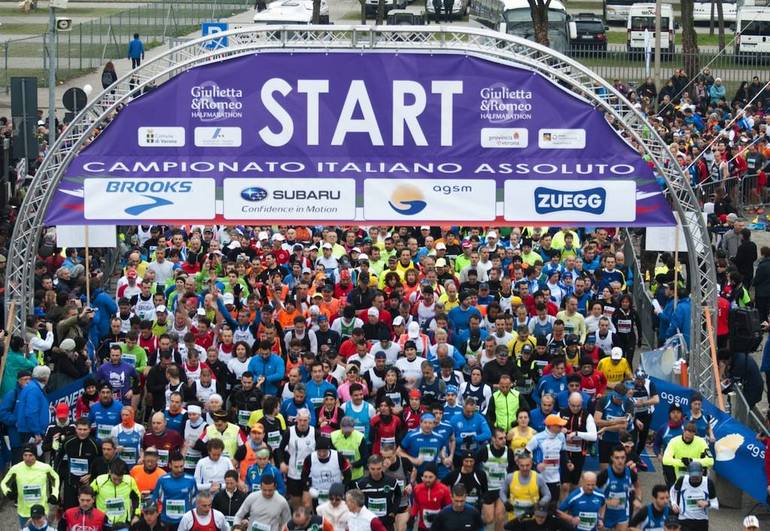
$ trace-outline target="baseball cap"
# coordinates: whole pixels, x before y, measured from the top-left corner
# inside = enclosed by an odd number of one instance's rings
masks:
[[[374,354],[375,359],[386,359],[387,357],[385,352],[383,351],[379,351]]]
[[[635,378],[641,379],[645,379],[647,378],[647,374],[640,366],[635,373]]]
[[[235,300],[234,295],[231,293],[225,293],[223,296],[223,303],[226,305],[230,304],[234,304]]]
[[[265,240],[269,239],[269,237],[267,231],[260,231],[258,234],[258,240]]]
[[[132,279],[137,277],[137,272],[136,270],[132,268],[127,270],[126,275],[127,278],[132,278]]]
[[[534,510],[534,516],[539,517],[546,517],[548,516],[548,512],[547,507],[545,507],[541,505],[537,505]]]
[[[43,517],[46,515],[46,511],[44,507],[41,505],[37,504],[32,506],[30,510],[30,514],[32,518],[38,518]]]
[[[446,250],[446,246],[445,243],[441,242],[437,242],[439,243],[435,244],[435,249],[438,250]]]
[[[526,353],[531,353],[533,352],[533,348],[531,344],[527,343],[523,345],[521,349],[521,353],[528,352]]]
[[[430,230],[430,227],[428,226],[422,226],[421,225],[420,230]]]
[[[312,296],[311,298],[322,297],[323,297],[323,295],[320,291],[316,291]]]
[[[319,450],[327,450],[331,449],[331,440],[327,437],[321,437],[317,440],[316,445],[316,449]]]
[[[69,416],[70,410],[66,403],[61,403],[56,406],[55,410],[57,419],[58,418],[68,418]]]
[[[61,350],[70,352],[74,350],[76,348],[76,344],[74,340],[70,338],[66,338],[60,343],[59,347]]]
[[[151,497],[149,497],[142,501],[141,511],[149,513],[154,513],[158,511],[157,502],[153,501]]]
[[[472,246],[471,242],[466,240],[467,241],[463,241],[462,246],[463,249],[471,248]]]
[[[323,249],[332,249],[333,247],[330,243],[326,242],[320,247]]]
[[[619,360],[623,358],[623,352],[621,348],[619,347],[613,347],[611,351],[611,355],[610,356],[612,360]]]
[[[167,309],[165,305],[160,305],[156,307],[156,313],[167,313]]]
[[[489,231],[487,234],[487,239],[490,238],[497,238],[497,234],[496,231]]]
[[[279,233],[277,233],[273,235],[272,240],[275,241],[285,241],[285,237],[281,234]]]
[[[567,420],[562,418],[554,414],[546,416],[545,423],[546,426],[564,426],[567,424]]]
[[[703,467],[701,463],[697,461],[691,461],[687,468],[687,472],[689,476],[694,477],[703,477]]]
[[[364,261],[369,261],[369,258],[367,254],[363,253],[361,253],[358,258],[359,262]]]
[[[409,398],[421,398],[422,395],[420,390],[416,389],[412,389],[408,394]]]
[[[253,433],[264,433],[264,428],[263,424],[259,423],[256,423],[255,425],[251,427],[250,431]]]
[[[408,338],[413,339],[417,339],[420,334],[420,329],[419,324],[415,320],[409,323],[407,330],[407,334]]]
[[[435,265],[437,267],[446,267],[447,265],[447,263],[445,259],[444,258],[440,258],[436,260]]]
[[[370,316],[379,316],[379,310],[375,307],[371,307],[367,310],[367,314]]]
[[[340,277],[340,279],[350,279],[351,277],[351,273],[347,270],[342,270],[339,275]]]
[[[404,324],[404,319],[401,315],[397,316],[393,319],[392,324],[394,326],[399,326]]]
[[[749,515],[744,518],[743,523],[743,527],[746,528],[759,528],[759,523],[758,518],[754,515]]]
[[[446,388],[446,394],[453,394],[457,395],[458,393],[458,387],[454,385],[448,385]]]

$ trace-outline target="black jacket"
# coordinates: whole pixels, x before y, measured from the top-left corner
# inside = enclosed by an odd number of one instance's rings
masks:
[[[770,297],[770,257],[762,258],[757,265],[752,284],[755,289],[755,295],[757,298]]]
[[[225,490],[220,490],[214,497],[212,503],[212,508],[218,510],[226,517],[235,515],[248,495],[237,488],[231,497]]]

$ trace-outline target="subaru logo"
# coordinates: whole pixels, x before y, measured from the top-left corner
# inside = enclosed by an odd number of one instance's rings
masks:
[[[571,211],[582,212],[593,214],[603,214],[606,206],[606,190],[600,187],[578,191],[568,191],[552,189],[544,187],[537,187],[534,192],[535,196],[535,209],[538,214],[547,214],[555,212]]]
[[[268,193],[265,189],[258,187],[249,187],[242,190],[240,194],[243,199],[250,202],[258,202],[263,200],[268,197]]]

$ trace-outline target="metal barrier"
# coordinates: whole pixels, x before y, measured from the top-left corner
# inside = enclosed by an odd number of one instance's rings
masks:
[[[632,285],[631,292],[635,308],[639,317],[639,326],[643,342],[649,349],[653,349],[657,347],[656,320],[651,294],[649,294],[645,284],[645,275],[642,269],[638,258],[640,250],[635,248],[635,244],[639,243],[627,229],[626,236],[623,252],[626,259],[626,265],[632,270],[634,281]]]
[[[67,32],[57,32],[56,48],[57,62],[57,80],[62,81],[82,75],[96,68],[101,68],[107,60],[125,57],[128,43],[134,33],[139,33],[147,49],[164,43],[170,38],[188,34],[199,29],[201,22],[216,20],[234,15],[253,7],[253,0],[159,0],[98,18],[74,24],[73,29]],[[20,39],[10,40],[0,43],[0,60],[4,68],[0,68],[0,87],[10,87],[10,77],[21,76],[36,76],[40,87],[46,87],[48,83],[46,71],[48,61],[46,53],[45,34],[40,34]]]

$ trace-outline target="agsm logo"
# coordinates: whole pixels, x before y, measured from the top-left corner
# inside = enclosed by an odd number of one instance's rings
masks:
[[[402,215],[415,215],[423,211],[426,207],[427,203],[422,192],[418,187],[409,184],[405,184],[397,187],[391,194],[390,200],[388,204],[394,211]]]
[[[553,189],[541,186],[536,188],[534,192],[535,196],[535,210],[537,214],[546,214],[567,211],[584,212],[592,214],[603,214],[606,206],[606,190],[599,187],[585,190],[575,191],[568,191]]]

